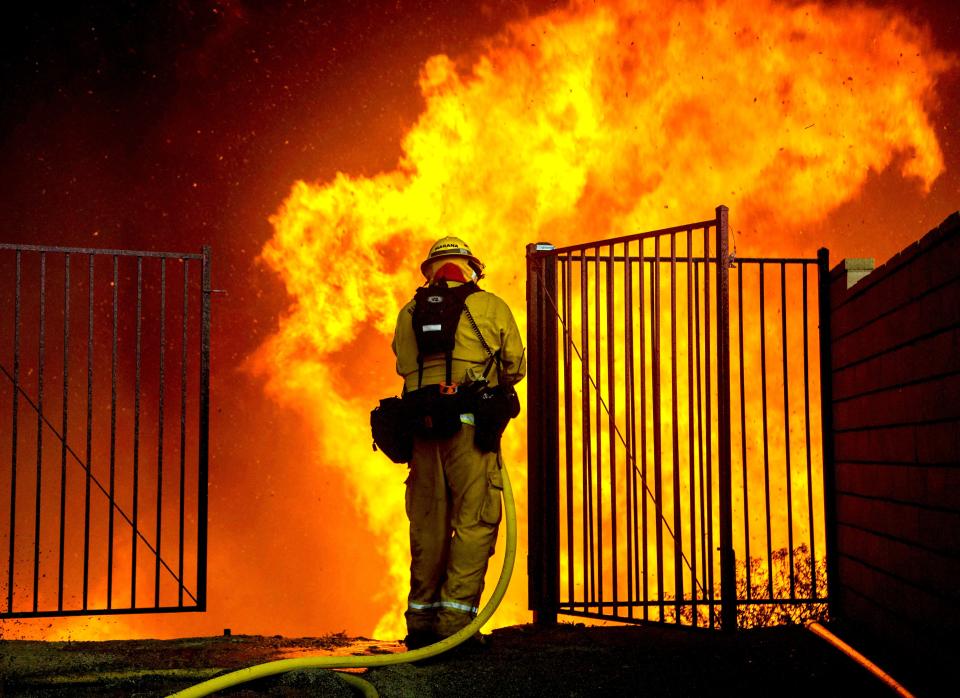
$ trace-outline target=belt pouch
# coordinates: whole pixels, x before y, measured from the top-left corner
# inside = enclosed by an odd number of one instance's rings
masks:
[[[476,398],[474,411],[475,419],[475,429],[474,442],[478,449],[484,452],[494,452],[499,450],[501,436],[510,420],[518,415],[520,410],[519,399],[513,386],[507,385],[498,385],[481,392]]]
[[[395,463],[405,463],[411,461],[413,448],[413,426],[409,417],[408,408],[400,398],[394,397],[389,397],[380,400],[380,404],[371,412],[370,418],[371,428],[374,444]]]

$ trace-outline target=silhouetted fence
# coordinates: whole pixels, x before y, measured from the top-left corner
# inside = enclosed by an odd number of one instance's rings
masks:
[[[818,321],[827,261],[825,249],[818,259],[735,259],[727,248],[727,208],[720,206],[715,219],[662,230],[554,249],[546,244],[528,246],[528,294],[530,505],[530,605],[544,621],[561,614],[627,621],[657,621],[709,626],[764,623],[805,613],[823,613],[825,599],[825,523]]]
[[[206,602],[207,490],[210,323],[210,250],[205,247],[200,254],[143,252],[0,244],[0,379],[2,402],[0,433],[0,546],[7,564],[0,568],[0,618],[41,616],[203,610]]]

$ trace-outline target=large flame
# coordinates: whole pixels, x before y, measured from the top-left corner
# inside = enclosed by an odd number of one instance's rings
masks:
[[[382,583],[394,606],[373,631],[379,637],[401,636],[408,576],[408,555],[402,489],[403,473],[369,448],[368,413],[378,397],[399,391],[388,345],[398,311],[420,282],[418,265],[430,243],[441,235],[462,235],[488,264],[487,288],[506,298],[523,326],[524,243],[543,239],[559,244],[630,233],[709,217],[718,202],[732,207],[735,228],[760,230],[737,240],[740,253],[811,253],[817,244],[797,237],[798,230],[858,196],[869,173],[882,171],[900,156],[902,174],[927,190],[943,168],[943,158],[928,114],[937,77],[952,64],[933,48],[928,35],[897,13],[859,5],[834,7],[767,0],[692,2],[622,0],[600,4],[586,2],[510,25],[468,61],[437,54],[423,65],[419,83],[426,107],[403,141],[403,154],[395,169],[369,178],[340,174],[328,183],[298,182],[272,222],[276,231],[261,256],[282,278],[293,301],[276,334],[260,349],[254,361],[268,376],[268,390],[280,403],[297,409],[314,428],[323,467],[341,469],[389,567]],[[525,498],[523,418],[508,431],[507,459],[515,478],[522,511]],[[524,619],[522,571],[500,624]]]

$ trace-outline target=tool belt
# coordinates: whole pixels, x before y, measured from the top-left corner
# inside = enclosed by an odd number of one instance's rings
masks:
[[[462,427],[461,415],[467,413],[474,414],[474,443],[481,452],[498,452],[502,435],[509,421],[518,415],[520,410],[519,399],[513,387],[508,385],[488,386],[486,381],[477,381],[466,385],[460,385],[455,393],[445,392],[443,385],[431,385],[405,394],[403,401],[408,406],[413,434],[420,438],[434,440],[449,438],[459,432]]]
[[[392,397],[381,399],[377,407],[371,411],[370,420],[374,450],[380,450],[396,463],[406,463],[412,459],[414,437],[431,440],[439,440],[451,437],[460,431],[462,424],[460,414],[467,412],[472,412],[477,393],[468,386],[457,386],[457,391],[450,391],[446,385],[430,385],[414,391],[405,392],[402,398]]]
[[[438,384],[405,393],[402,398],[392,397],[381,399],[379,405],[371,412],[370,419],[374,450],[380,450],[396,463],[407,463],[412,457],[414,437],[429,440],[447,439],[458,433],[462,427],[461,414],[473,413],[475,426],[474,443],[481,452],[498,452],[502,435],[509,421],[518,415],[520,410],[519,399],[512,385],[487,386],[486,381],[477,381],[471,384],[459,386],[455,393],[449,393]]]
[[[404,401],[408,404],[413,433],[419,438],[436,440],[448,438],[459,432],[462,427],[461,415],[467,413],[474,414],[474,443],[481,452],[498,452],[502,435],[509,421],[518,415],[520,410],[519,399],[512,385],[489,386],[484,379],[465,385],[458,386],[457,392],[453,394],[445,393],[442,386],[433,385],[405,394]]]

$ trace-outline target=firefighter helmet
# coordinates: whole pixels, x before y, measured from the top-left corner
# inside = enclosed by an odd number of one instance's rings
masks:
[[[427,267],[434,261],[439,258],[452,256],[465,258],[470,266],[475,271],[478,279],[483,276],[484,265],[478,258],[474,256],[466,242],[459,238],[451,236],[446,236],[436,241],[431,247],[426,258],[421,264],[421,272],[428,277]]]

